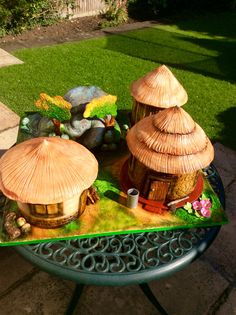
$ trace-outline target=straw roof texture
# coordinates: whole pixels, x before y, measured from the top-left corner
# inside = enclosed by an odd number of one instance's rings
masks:
[[[130,152],[142,163],[149,168],[159,172],[174,174],[181,174],[190,173],[208,166],[213,159],[214,155],[214,150],[210,141],[203,130],[198,124],[194,122],[190,115],[180,107],[171,107],[173,108],[166,109],[143,119],[131,128],[127,136],[127,142]]]
[[[54,137],[47,138],[42,137],[28,140],[17,145],[12,148],[5,153],[0,160],[0,188],[5,195],[10,198],[24,203],[41,204],[45,204],[58,203],[78,195],[93,184],[97,176],[98,170],[98,165],[97,161],[91,152],[81,145],[73,141]]]
[[[133,83],[131,87],[131,93],[134,98],[139,102],[161,108],[167,108],[175,106],[181,106],[187,102],[188,96],[185,90],[170,70],[164,65],[162,65],[144,76]]]

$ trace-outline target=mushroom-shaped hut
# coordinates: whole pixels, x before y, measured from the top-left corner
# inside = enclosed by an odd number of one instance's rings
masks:
[[[133,186],[140,190],[140,195],[149,200],[153,200],[165,204],[175,200],[180,200],[184,198],[194,191],[198,180],[202,178],[199,171],[210,164],[213,159],[214,153],[213,146],[203,130],[191,117],[186,111],[179,107],[173,107],[158,112],[157,114],[144,118],[131,128],[127,136],[127,143],[131,156],[129,160],[128,171],[129,179]]]
[[[133,98],[133,104],[131,118],[131,124],[133,125],[143,118],[152,114],[156,113],[160,110],[176,106],[181,106],[185,104],[188,100],[188,96],[186,91],[173,74],[164,64],[144,76],[136,81],[133,82],[131,86],[131,94]]]
[[[5,153],[0,160],[0,188],[5,196],[16,201],[22,214],[31,224],[45,228],[52,228],[64,225],[77,217],[84,211],[86,204],[88,189],[96,179],[98,171],[98,164],[93,154],[83,146],[73,141],[54,137],[42,137],[28,140],[16,145]]]

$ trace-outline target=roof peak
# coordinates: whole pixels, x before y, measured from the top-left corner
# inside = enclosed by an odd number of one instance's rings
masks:
[[[160,67],[156,68],[139,79],[133,82],[131,88],[131,93],[134,98],[139,102],[149,105],[162,108],[167,108],[175,106],[181,106],[187,102],[188,96],[186,91],[167,66],[161,65]]]

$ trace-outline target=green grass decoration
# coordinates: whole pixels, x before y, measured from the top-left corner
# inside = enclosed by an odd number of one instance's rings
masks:
[[[219,213],[218,209],[220,209],[221,205],[219,199],[213,191],[211,190],[206,189],[203,193],[199,199],[208,199],[210,200],[212,204],[211,209],[211,216],[210,218],[206,218],[202,216],[200,216],[197,212],[192,209],[191,203],[187,203],[187,207],[186,205],[182,208],[178,208],[175,213],[175,215],[181,219],[183,219],[186,223],[190,224],[199,223],[199,219],[200,219],[204,222],[211,223],[218,222]],[[222,217],[219,219],[222,220]]]
[[[64,226],[63,228],[65,232],[70,232],[76,230],[78,230],[80,227],[80,225],[78,221],[73,221],[69,223]]]

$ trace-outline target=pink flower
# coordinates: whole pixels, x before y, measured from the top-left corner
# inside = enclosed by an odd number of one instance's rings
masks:
[[[206,208],[202,208],[200,211],[203,217],[209,218],[211,215],[211,211],[210,210]]]
[[[203,199],[205,200],[201,200],[200,202],[202,206],[203,207],[209,209],[210,209],[212,205],[209,199]]]
[[[194,210],[199,211],[201,210],[201,205],[199,201],[194,201],[192,204]]]
[[[212,205],[209,199],[203,199],[205,200],[195,201],[192,203],[193,209],[201,213],[202,216],[208,218],[211,216],[211,212],[210,209]]]

